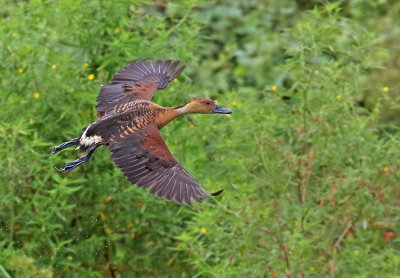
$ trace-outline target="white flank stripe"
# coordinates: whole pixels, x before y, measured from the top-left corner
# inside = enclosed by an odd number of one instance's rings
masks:
[[[80,145],[87,146],[93,145],[94,144],[101,143],[103,139],[101,136],[96,135],[87,137],[86,134],[87,130],[89,129],[91,125],[89,125],[83,133],[80,139]]]

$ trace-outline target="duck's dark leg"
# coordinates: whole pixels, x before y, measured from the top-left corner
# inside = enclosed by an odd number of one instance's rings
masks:
[[[64,172],[65,173],[71,171],[80,165],[86,162],[90,159],[92,155],[95,150],[99,145],[94,145],[94,147],[92,147],[86,155],[74,161],[68,162],[66,163],[64,168],[59,170],[60,172]]]
[[[76,146],[79,142],[79,137],[78,137],[66,142],[65,142],[58,146],[54,147],[53,152],[49,155],[53,155],[64,149],[72,146]]]

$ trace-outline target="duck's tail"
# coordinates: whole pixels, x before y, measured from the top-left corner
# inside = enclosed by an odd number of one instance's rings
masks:
[[[211,196],[217,196],[221,194],[224,190],[225,189],[222,189],[216,192],[212,193],[211,192]]]

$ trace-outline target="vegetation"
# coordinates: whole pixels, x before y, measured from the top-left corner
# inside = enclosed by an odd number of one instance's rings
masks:
[[[0,1],[0,60],[0,145],[0,277],[395,277],[400,276],[400,224],[399,71],[400,3],[390,0],[318,1],[233,1],[223,0],[141,1],[62,0],[58,1]],[[111,161],[107,148],[99,149],[92,160],[71,173],[61,174],[55,168],[77,158],[78,153],[71,149],[49,158],[52,147],[78,135],[82,127],[96,119],[95,100],[101,84],[106,84],[114,73],[131,60],[181,59],[188,67],[178,80],[156,95],[153,100],[162,106],[178,106],[195,97],[211,97],[223,106],[234,110],[232,115],[191,115],[174,121],[162,130],[165,141],[177,159],[195,174],[196,181],[211,192],[224,188],[222,196],[211,198],[191,208],[159,199],[130,184]]]

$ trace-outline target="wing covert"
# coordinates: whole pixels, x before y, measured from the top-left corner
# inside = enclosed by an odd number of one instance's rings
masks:
[[[116,137],[116,139],[110,142],[111,157],[116,164],[131,183],[143,188],[150,188],[150,193],[164,199],[186,204],[191,206],[191,200],[198,202],[210,194],[194,182],[184,167],[176,161],[168,149],[157,128],[152,126],[147,126],[124,138]]]

